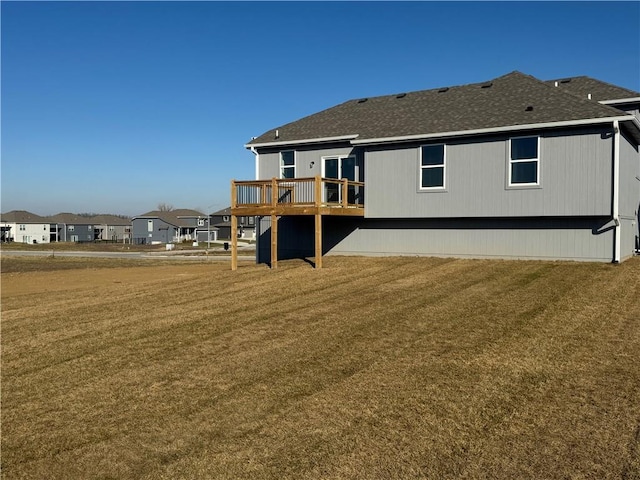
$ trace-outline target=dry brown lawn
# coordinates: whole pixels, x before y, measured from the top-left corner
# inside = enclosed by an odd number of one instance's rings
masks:
[[[276,271],[244,262],[235,273],[225,264],[128,262],[68,259],[2,258],[2,477],[12,479],[640,479],[640,257],[620,265],[413,258],[325,258],[325,269],[315,270],[302,261],[282,261]]]

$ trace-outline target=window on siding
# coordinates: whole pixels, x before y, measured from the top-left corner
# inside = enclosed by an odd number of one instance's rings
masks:
[[[527,137],[511,138],[510,143],[510,185],[539,185],[539,136]]]
[[[420,160],[420,176],[421,174],[420,185],[421,189],[442,189],[445,185],[445,147],[442,143],[435,145],[427,145],[421,147]]]
[[[68,231],[73,232],[75,230],[74,225],[69,225],[68,227]]]
[[[280,178],[295,178],[295,151],[284,151],[280,153],[280,164],[281,170]]]

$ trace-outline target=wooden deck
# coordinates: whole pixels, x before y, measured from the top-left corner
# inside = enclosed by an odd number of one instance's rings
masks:
[[[333,179],[318,176],[308,178],[276,179],[257,181],[231,181],[231,208],[232,270],[237,269],[237,216],[271,216],[271,268],[277,268],[277,231],[278,217],[294,215],[315,216],[315,264],[317,269],[322,267],[322,216],[328,215],[351,216],[364,216],[364,183],[346,180]]]

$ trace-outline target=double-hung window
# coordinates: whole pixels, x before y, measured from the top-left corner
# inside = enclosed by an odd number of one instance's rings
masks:
[[[423,145],[420,150],[420,189],[445,189],[445,144]]]
[[[509,176],[509,186],[532,185],[539,185],[540,181],[540,160],[539,151],[540,137],[535,136],[529,137],[519,137],[510,139]]]
[[[287,179],[291,178],[295,178],[295,151],[284,151],[280,153],[280,178]]]

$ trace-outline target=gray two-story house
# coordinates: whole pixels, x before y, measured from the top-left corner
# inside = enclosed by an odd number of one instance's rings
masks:
[[[178,209],[169,211],[152,211],[133,217],[131,221],[131,228],[132,242],[136,244],[146,244],[177,243],[185,241],[192,241],[198,238],[197,231],[200,229],[205,230],[207,227],[207,216],[204,214],[195,210],[185,209]]]
[[[320,267],[323,254],[372,255],[419,255],[487,258],[554,259],[619,262],[631,257],[638,248],[638,211],[640,207],[640,93],[586,77],[545,81],[515,71],[488,82],[352,100],[271,130],[251,140],[246,146],[255,154],[257,179],[232,182],[232,224],[235,216],[257,215],[257,261],[277,265],[278,259],[310,255]]]
[[[62,242],[73,242],[77,243],[88,242],[95,242],[98,238],[94,222],[93,217],[64,212],[66,213],[59,213],[50,217],[50,220],[57,225],[58,235],[57,241]]]
[[[227,240],[231,239],[231,208],[227,207],[211,214],[210,217],[211,224],[217,231],[217,239],[222,240]],[[255,239],[255,218],[252,216],[239,216],[237,219],[236,235],[238,239],[250,240]]]

